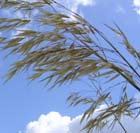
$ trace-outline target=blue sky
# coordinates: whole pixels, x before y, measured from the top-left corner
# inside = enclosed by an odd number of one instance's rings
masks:
[[[62,133],[76,133],[80,130],[79,120],[80,116],[85,108],[83,107],[72,108],[68,108],[68,104],[66,103],[66,99],[70,91],[72,91],[76,88],[84,89],[89,87],[85,83],[81,81],[72,83],[73,84],[57,88],[47,93],[47,87],[43,89],[43,84],[35,81],[29,84],[26,78],[29,73],[21,73],[15,77],[6,84],[4,85],[2,80],[0,80],[0,132],[3,133],[57,133],[58,131]],[[111,24],[115,21],[121,27],[135,47],[140,51],[140,40],[139,36],[140,28],[140,0],[126,0],[128,1],[120,0],[115,1],[113,0],[70,0],[66,0],[63,4],[73,10],[82,15],[89,21],[107,33],[103,24]],[[1,58],[0,59],[0,67],[1,71],[0,72],[1,78],[7,71],[9,67],[10,62],[12,62],[14,58],[8,58],[7,60],[3,60],[4,53],[0,53]],[[137,132],[140,127],[136,127],[135,129],[130,129],[129,126],[132,120],[128,120],[126,125],[128,126],[130,132]],[[48,126],[43,123],[52,121],[51,127],[46,127]],[[8,13],[10,15],[8,11],[0,13],[0,16],[3,16]],[[121,131],[117,126],[115,131]],[[107,129],[103,132],[107,132]],[[60,125],[60,120],[62,122]],[[61,130],[64,129],[64,131]]]

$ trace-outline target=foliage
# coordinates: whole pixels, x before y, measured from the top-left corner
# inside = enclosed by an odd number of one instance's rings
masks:
[[[53,88],[58,85],[63,85],[64,83],[73,81],[81,78],[84,76],[88,76],[93,85],[94,90],[96,90],[96,98],[82,95],[81,96],[80,92],[71,94],[68,98],[71,106],[76,106],[79,104],[89,104],[89,108],[85,112],[81,120],[81,122],[86,119],[87,123],[84,128],[88,132],[92,131],[93,128],[102,128],[109,122],[108,119],[113,116],[112,125],[117,121],[126,133],[126,130],[120,121],[122,115],[134,116],[133,114],[139,115],[139,101],[127,95],[127,89],[130,88],[140,91],[140,53],[131,45],[126,36],[116,23],[115,28],[107,25],[104,26],[117,36],[116,41],[107,38],[106,35],[99,30],[79,15],[75,13],[53,0],[44,0],[39,2],[11,1],[7,1],[1,5],[1,10],[3,9],[14,10],[14,12],[21,12],[25,14],[26,18],[20,17],[15,18],[1,17],[0,20],[0,29],[1,33],[0,42],[2,46],[2,50],[8,50],[8,56],[16,55],[20,56],[20,59],[15,61],[6,75],[6,81],[10,80],[14,75],[21,71],[25,71],[29,70],[33,73],[28,78],[33,81],[39,79],[47,84],[53,83],[52,89]],[[120,99],[118,103],[114,103],[112,99],[111,90],[112,88],[114,92],[116,88],[120,88],[122,92]],[[101,104],[106,104],[107,108],[103,110],[95,118],[91,117],[94,112]],[[10,31],[17,32],[10,37],[4,36],[4,32],[12,32]],[[102,84],[98,84],[100,80],[107,84],[105,89],[103,89]],[[25,28],[35,24],[37,26],[34,28]],[[133,62],[132,64],[127,58],[130,57]],[[33,11],[37,11],[37,15],[33,15]],[[121,49],[125,50],[122,54]],[[41,27],[37,30],[36,27]],[[114,86],[111,85],[115,82]]]

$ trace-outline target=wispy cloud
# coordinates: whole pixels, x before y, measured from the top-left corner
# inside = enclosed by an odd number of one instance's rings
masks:
[[[140,16],[140,0],[133,0],[133,2],[134,8],[138,15],[139,14]]]
[[[119,5],[116,10],[116,13],[122,14],[126,14],[126,10],[121,6]]]
[[[80,115],[72,119],[68,116],[62,116],[60,113],[56,112],[51,112],[47,114],[46,115],[42,114],[37,121],[34,121],[30,122],[27,124],[26,133],[86,133],[86,131],[81,131],[81,130],[84,125],[84,122],[81,126],[80,121],[82,115]],[[123,117],[121,121],[125,128],[127,129],[128,133],[133,133],[131,132],[138,133],[140,129],[139,122],[140,124],[140,117],[134,120],[132,118],[128,117]],[[121,127],[117,124],[116,124],[112,130],[107,127],[103,129],[102,133],[122,133],[123,131]],[[96,115],[98,112],[100,110],[106,107],[104,106],[106,105],[102,105],[98,110],[96,110],[94,115]],[[97,133],[98,132],[94,130],[93,133]]]

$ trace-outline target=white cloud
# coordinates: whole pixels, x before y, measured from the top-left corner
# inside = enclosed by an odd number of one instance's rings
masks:
[[[140,0],[133,0],[133,4],[136,12],[140,15]]]
[[[133,0],[134,5],[136,6],[140,6],[140,0]]]
[[[96,4],[95,0],[65,0],[61,1],[61,3],[63,3],[63,5],[75,12],[77,12],[79,7],[82,6],[92,6]],[[56,1],[60,2],[59,0]]]
[[[61,4],[65,6],[67,8],[74,12],[75,12],[79,14],[83,17],[84,17],[84,14],[80,9],[81,6],[87,7],[91,6],[89,7],[97,5],[96,4],[96,0],[60,0],[62,1],[58,0],[54,0]],[[69,12],[65,11],[65,12],[68,16],[68,13],[71,19],[76,20],[76,18]],[[64,12],[63,9],[62,12]]]
[[[80,120],[81,116],[78,116],[73,119],[72,119],[68,116],[62,116],[57,112],[51,112],[46,115],[41,115],[37,121],[30,122],[27,126],[26,131],[26,133],[84,133],[86,132],[81,132],[79,131],[83,128],[82,127],[80,124]]]
[[[70,117],[66,116],[61,116],[59,113],[55,112],[50,112],[49,114],[45,115],[41,115],[38,120],[39,121],[35,121],[31,122],[27,125],[27,129],[26,133],[68,133],[69,128],[68,128],[70,123],[71,123]]]
[[[83,115],[80,115],[72,119],[68,116],[63,116],[57,112],[51,112],[45,115],[41,115],[37,121],[34,121],[30,122],[27,124],[26,133],[86,133],[86,131],[81,131],[81,130],[84,125],[84,123],[82,124],[80,124],[80,120],[82,116]],[[139,122],[140,124],[140,117],[139,117],[136,119],[135,120],[129,117],[126,117],[126,116],[122,118],[122,123],[126,129],[128,133],[139,133],[140,129]],[[122,133],[123,131],[120,125],[116,124],[112,130],[111,129],[107,127],[103,129],[102,133]],[[94,115],[97,115],[98,111],[105,108],[107,106],[103,105],[97,110],[96,110]],[[98,133],[98,132],[94,130],[93,133]]]

